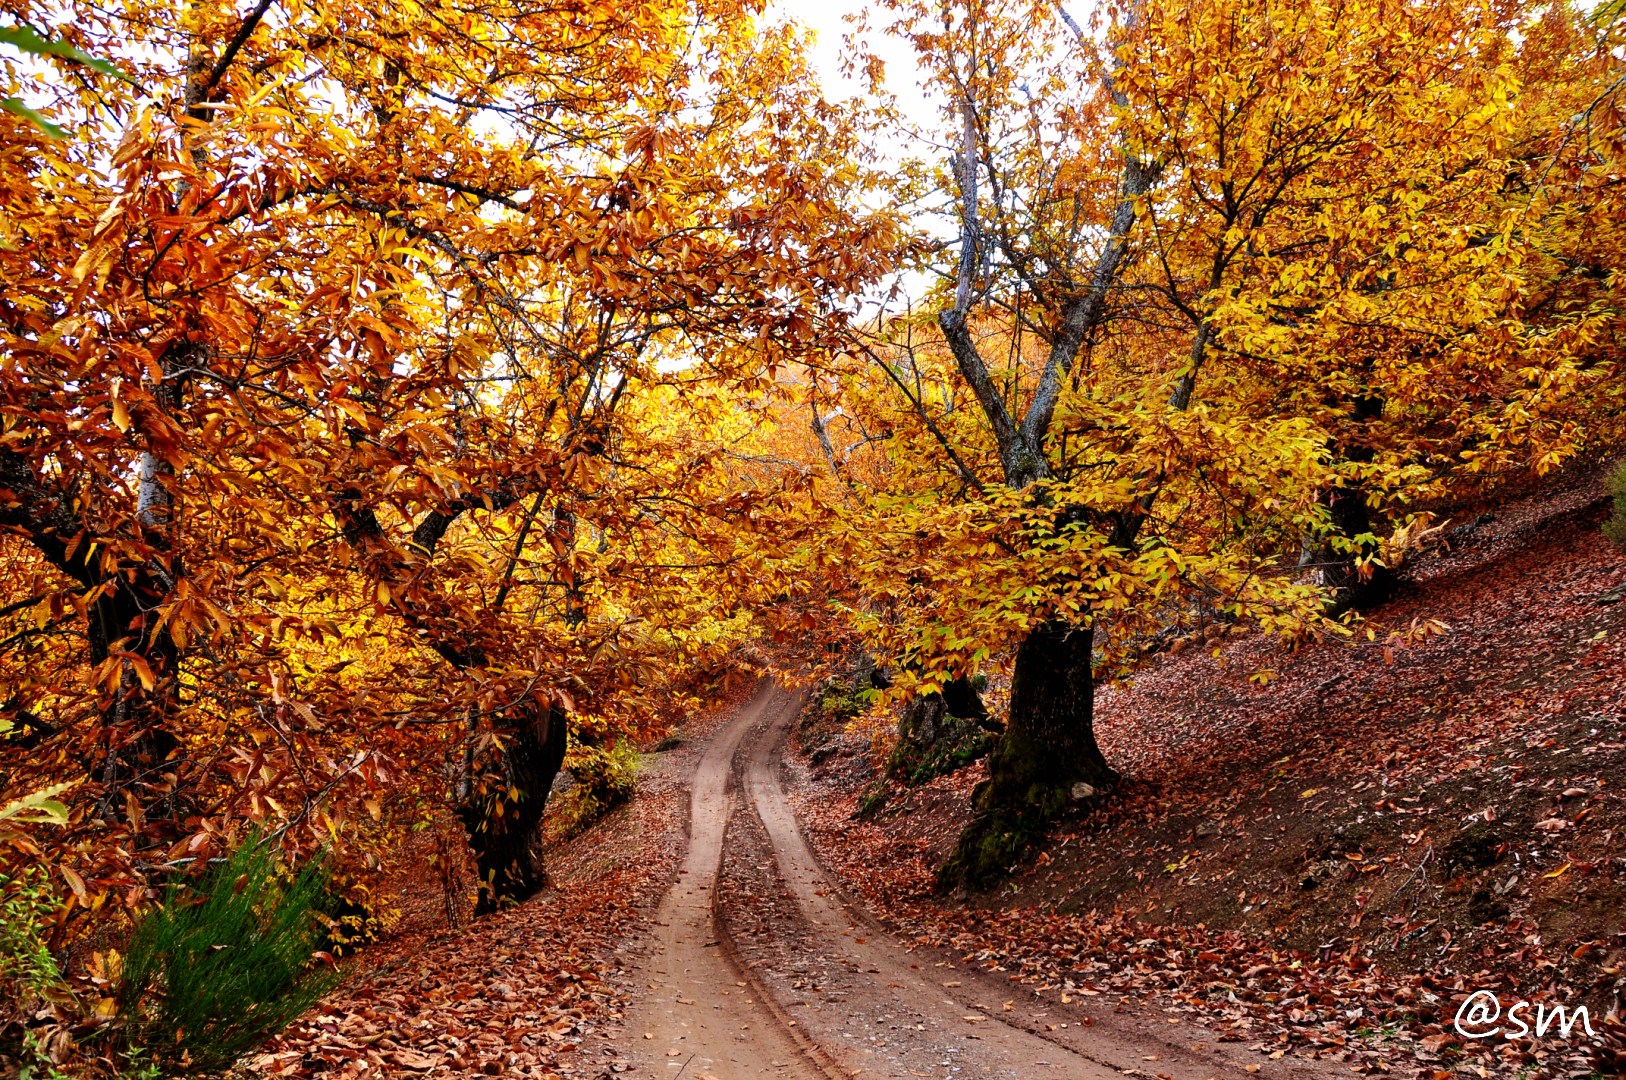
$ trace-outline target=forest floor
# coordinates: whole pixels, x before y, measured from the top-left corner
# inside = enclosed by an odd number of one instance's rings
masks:
[[[1094,1026],[950,954],[895,938],[843,899],[844,889],[826,873],[804,838],[782,783],[782,751],[801,707],[801,698],[768,683],[715,738],[700,764],[693,790],[690,851],[678,883],[658,913],[653,947],[639,975],[643,990],[630,1015],[626,1038],[630,1059],[614,1066],[639,1080],[755,1080],[761,1078],[933,1077],[984,1080],[1041,1076],[1086,1080],[1163,1074],[1194,1080],[1249,1077],[1266,1064],[1265,1076],[1309,1079],[1333,1074],[1311,1063],[1266,1060],[1221,1043],[1215,1033],[1183,1021],[1173,1030],[1161,1012],[1133,1009]]]
[[[985,1078],[1048,1075],[1076,1080],[1165,1075],[1188,1080],[1236,1080],[1255,1075],[1310,1080],[1333,1075],[1312,1062],[1256,1060],[1199,1025],[1130,1009],[1097,1025],[940,950],[893,938],[865,913],[851,906],[808,846],[783,786],[784,752],[804,699],[765,682],[747,699],[689,725],[679,748],[653,757],[634,800],[555,853],[555,888],[530,902],[472,923],[450,924],[434,874],[403,877],[396,886],[405,917],[388,938],[353,957],[344,985],[248,1064],[253,1074],[306,1077],[614,1077],[731,1080],[891,1077]]]
[[[895,932],[943,948],[1097,1017],[1148,999],[1269,1055],[1312,1055],[1366,1070],[1418,1076],[1615,1076],[1619,1067],[1577,1028],[1573,1038],[1465,1040],[1451,1022],[1469,991],[1491,989],[1502,1000],[1586,1005],[1599,1035],[1626,982],[1626,558],[1599,535],[1603,507],[1590,477],[1571,486],[1518,500],[1456,534],[1454,545],[1411,566],[1402,594],[1369,615],[1358,637],[1287,652],[1259,634],[1156,659],[1128,686],[1108,689],[1099,702],[1098,738],[1125,781],[1107,805],[1074,814],[996,896],[933,898],[933,877],[966,820],[979,765],[898,795],[874,818],[855,820],[857,800],[877,776],[871,737],[807,717],[792,795],[818,853]],[[1445,631],[1402,647],[1388,636],[1429,618],[1446,623]],[[1604,1037],[1626,1051],[1618,1025]],[[1248,676],[1272,671],[1264,687]]]
[[[1582,1039],[1463,1041],[1450,1024],[1469,990],[1589,1007],[1597,1025],[1620,996],[1626,924],[1626,558],[1599,538],[1597,488],[1584,482],[1507,505],[1410,569],[1403,594],[1369,617],[1358,638],[1285,652],[1257,635],[1164,657],[1101,699],[1101,743],[1126,780],[1106,806],[1073,815],[995,896],[933,898],[932,875],[963,824],[980,765],[898,795],[874,818],[853,817],[880,758],[870,735],[829,722],[777,687],[746,688],[686,725],[678,748],[648,755],[636,798],[551,854],[555,888],[514,910],[452,926],[434,874],[405,875],[396,885],[403,918],[386,940],[359,953],[340,988],[251,1063],[261,1076],[610,1077],[740,1080],[762,1077],[1320,1077],[1363,1072],[1426,1077],[1615,1075]],[[1449,628],[1400,648],[1387,636],[1428,618]]]
[[[299,1077],[599,1077],[620,1059],[619,1034],[634,983],[632,971],[655,907],[675,877],[686,846],[686,805],[690,778],[713,730],[732,717],[754,688],[747,683],[674,733],[682,742],[669,752],[648,755],[636,797],[576,837],[549,849],[550,889],[526,904],[478,920],[448,919],[445,888],[427,864],[434,847],[406,853],[388,899],[402,914],[383,941],[362,949],[347,965],[343,985],[247,1064],[252,1075]]]

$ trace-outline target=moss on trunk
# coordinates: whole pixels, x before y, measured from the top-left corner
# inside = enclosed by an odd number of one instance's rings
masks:
[[[1017,649],[1009,722],[988,758],[988,779],[979,785],[974,796],[975,817],[961,834],[955,853],[938,873],[940,892],[959,887],[983,888],[1005,877],[1085,785],[1094,792],[1110,789],[1118,779],[1097,746],[1093,728],[1094,681],[1092,664],[1093,628],[1051,622],[1030,632]]]

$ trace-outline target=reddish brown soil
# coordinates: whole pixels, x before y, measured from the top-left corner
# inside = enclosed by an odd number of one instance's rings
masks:
[[[628,1017],[627,1060],[612,1062],[612,1070],[647,1080],[689,1076],[697,1080],[765,1080],[769,1078],[936,1077],[984,1080],[1042,1075],[1089,1080],[1144,1074],[1142,1062],[1158,1062],[1158,1074],[1185,1080],[1240,1079],[1259,1069],[1192,1024],[1171,1031],[1163,1016],[1132,1008],[1102,1021],[1061,1010],[928,950],[903,946],[846,905],[808,848],[784,792],[780,774],[782,747],[799,710],[799,699],[766,683],[729,724],[713,736],[693,775],[689,845],[678,880],[661,904],[637,980],[645,986]],[[1265,1076],[1322,1078],[1325,1071],[1272,1062]]]
[[[743,684],[714,711],[685,725],[681,747],[649,757],[635,799],[548,855],[554,886],[528,903],[459,927],[448,925],[443,888],[433,873],[424,871],[397,880],[395,901],[405,916],[390,935],[353,958],[343,985],[251,1062],[251,1072],[262,1075],[306,1077],[598,1077],[622,1062],[619,1025],[630,1000],[637,942],[656,904],[671,883],[684,850],[688,778],[708,736],[754,688]]]

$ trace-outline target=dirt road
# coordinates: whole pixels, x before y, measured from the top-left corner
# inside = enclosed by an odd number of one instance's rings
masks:
[[[690,849],[679,880],[658,911],[653,953],[644,973],[650,993],[630,1014],[628,1030],[635,1076],[681,1080],[747,1080],[758,1077],[922,1077],[967,1078],[1053,1077],[1084,1080],[1132,1075],[1175,1079],[1332,1076],[1307,1062],[1271,1061],[1218,1043],[1189,1024],[1171,1033],[1153,1007],[1081,1026],[1079,1017],[1009,983],[958,965],[955,958],[908,949],[844,901],[809,848],[782,787],[780,757],[800,700],[767,683],[713,739],[697,769],[693,787]]]
[[[643,973],[648,995],[632,1010],[626,1029],[636,1076],[684,1080],[754,1080],[765,1077],[817,1078],[801,1049],[723,954],[713,916],[725,832],[734,805],[733,762],[738,747],[772,699],[766,686],[726,725],[717,731],[696,768],[692,785],[689,848],[678,879],[657,910],[652,954]]]

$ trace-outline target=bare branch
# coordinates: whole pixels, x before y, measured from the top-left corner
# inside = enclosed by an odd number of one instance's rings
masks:
[[[1086,290],[1065,306],[1058,335],[1052,340],[1050,352],[1036,392],[1023,419],[1020,431],[1022,440],[1030,447],[1041,448],[1060,396],[1061,387],[1086,339],[1105,313],[1106,299],[1122,268],[1129,249],[1129,237],[1137,218],[1137,202],[1150,191],[1160,171],[1157,164],[1143,158],[1130,144],[1126,133],[1120,133],[1120,151],[1123,159],[1118,198],[1109,227],[1108,240],[1097,259]],[[1127,99],[1109,73],[1103,77],[1103,86],[1115,107],[1122,111],[1127,105]],[[1081,28],[1058,3],[1060,14],[1082,45],[1086,42]],[[1126,28],[1132,30],[1138,21],[1138,8],[1131,8]]]

